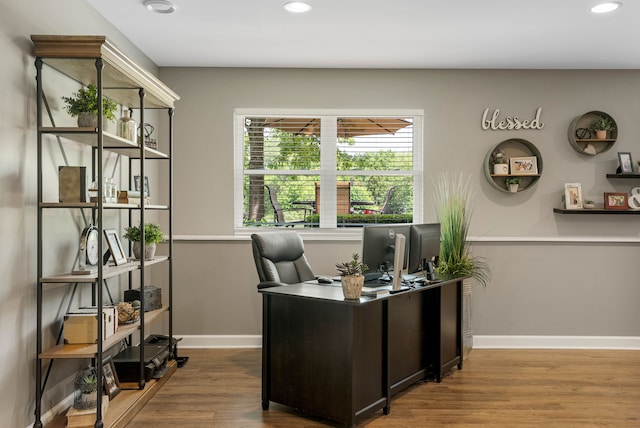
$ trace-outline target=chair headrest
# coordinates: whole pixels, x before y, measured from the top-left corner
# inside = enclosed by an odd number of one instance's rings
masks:
[[[280,261],[291,261],[296,260],[304,254],[304,247],[302,239],[296,232],[272,232],[270,233],[256,233],[251,235],[253,243],[260,255],[276,263]]]

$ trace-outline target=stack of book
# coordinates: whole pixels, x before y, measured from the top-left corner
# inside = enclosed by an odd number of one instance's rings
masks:
[[[131,204],[140,205],[142,195],[140,191],[128,190],[124,191],[118,191],[118,203],[127,204]],[[147,196],[145,196],[145,203],[148,204],[150,203],[150,198]]]
[[[97,408],[83,410],[79,410],[73,407],[72,407],[67,411],[66,418],[67,420],[66,427],[75,428],[91,428],[95,426],[97,410]],[[107,395],[103,395],[102,400],[102,419],[104,420],[109,404],[109,398]]]

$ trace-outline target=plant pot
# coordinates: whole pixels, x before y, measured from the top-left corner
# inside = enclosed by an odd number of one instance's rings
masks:
[[[517,193],[519,186],[519,184],[510,184],[506,186],[508,186],[508,190],[513,193]]]
[[[154,257],[156,249],[156,242],[151,244],[146,244],[144,247],[145,254],[144,255],[145,260],[150,260]],[[133,242],[133,249],[134,257],[139,260],[141,259],[141,246],[139,241]]]
[[[83,112],[78,115],[77,119],[77,123],[79,127],[83,127],[98,128],[98,121],[97,114],[85,112]],[[108,120],[107,120],[106,116],[103,116],[103,120],[102,125],[103,130],[106,129],[107,124]]]
[[[606,139],[607,137],[607,131],[605,130],[596,130],[596,138],[602,140]]]
[[[359,299],[361,295],[364,282],[364,276],[360,275],[346,275],[341,278],[342,287],[344,298],[350,300]]]
[[[494,164],[494,174],[497,175],[504,175],[508,174],[508,164]]]

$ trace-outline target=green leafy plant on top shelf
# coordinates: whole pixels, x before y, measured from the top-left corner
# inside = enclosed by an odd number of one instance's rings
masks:
[[[165,238],[161,229],[157,224],[151,223],[146,223],[144,227],[144,232],[145,244],[161,243]],[[140,242],[140,226],[133,226],[125,228],[125,234],[122,236],[132,242]]]
[[[600,118],[596,120],[591,124],[590,129],[594,131],[602,130],[611,131],[615,130],[615,126],[613,121],[610,117],[602,116]]]
[[[506,185],[519,184],[521,183],[521,178],[519,177],[508,177],[505,181],[505,183]]]
[[[467,239],[472,213],[472,201],[475,193],[470,177],[463,174],[440,173],[435,183],[434,204],[441,227],[441,245],[440,254],[436,271],[442,276],[451,278],[468,276],[476,280],[485,288],[491,277],[491,272],[487,263],[481,258],[472,254]]]
[[[353,253],[351,261],[336,264],[336,268],[341,276],[353,276],[362,275],[365,270],[369,269],[367,265],[360,262],[359,255],[358,253]]]
[[[97,87],[90,83],[86,88],[82,88],[71,97],[61,97],[66,104],[65,110],[73,117],[79,116],[82,113],[90,113],[98,115],[98,100]],[[113,101],[103,96],[103,115],[108,119],[112,121],[116,119],[115,112],[117,108],[117,104]]]

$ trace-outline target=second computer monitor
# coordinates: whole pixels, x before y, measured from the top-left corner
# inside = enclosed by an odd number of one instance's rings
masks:
[[[395,251],[395,238],[397,233],[403,234],[406,239],[403,266],[405,269],[408,263],[410,224],[376,224],[363,226],[362,253],[362,259],[363,263],[368,265],[369,269],[365,274],[365,280],[369,280],[378,278],[391,271],[393,266]]]
[[[440,252],[440,244],[441,230],[440,223],[431,223],[427,224],[411,224],[409,257],[408,266],[408,273],[414,273],[423,271],[427,274],[437,262]]]

